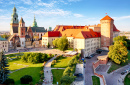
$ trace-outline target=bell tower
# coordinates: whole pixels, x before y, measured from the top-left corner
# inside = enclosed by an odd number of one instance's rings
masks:
[[[14,26],[16,28],[18,28],[19,23],[17,11],[14,5],[13,11],[13,15],[12,13],[11,17],[10,30],[10,34],[13,35],[13,30]]]
[[[37,24],[35,17],[35,16],[34,14],[34,19],[32,27],[38,27]]]
[[[25,34],[26,36],[25,31],[26,31],[25,27],[25,23],[22,17],[21,18],[19,24],[18,30],[18,34],[20,39],[21,47],[25,47]]]

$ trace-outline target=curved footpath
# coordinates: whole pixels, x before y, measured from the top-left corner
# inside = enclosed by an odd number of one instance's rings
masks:
[[[56,58],[56,56],[52,58],[45,64],[44,69],[44,78],[45,76],[44,81],[42,85],[54,85],[52,84],[53,80],[51,69],[51,65],[52,61]]]

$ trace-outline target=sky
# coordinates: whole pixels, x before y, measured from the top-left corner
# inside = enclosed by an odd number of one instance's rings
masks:
[[[49,26],[53,28],[54,29],[56,25],[92,25],[99,24],[101,19],[107,14],[108,15],[114,19],[114,23],[119,30],[122,31],[130,31],[130,0],[0,0],[0,31],[10,31],[10,27],[11,15],[13,12],[13,10],[12,10],[14,6],[16,7],[19,20],[20,20],[21,16],[25,22],[25,24],[27,27],[32,25],[34,19],[34,15],[35,15],[37,23],[39,27],[44,27],[48,29],[49,27]]]

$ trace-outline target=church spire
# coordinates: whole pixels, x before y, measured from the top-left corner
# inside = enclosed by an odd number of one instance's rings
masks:
[[[32,27],[38,27],[37,24],[35,17],[35,16],[34,14],[34,19]]]
[[[17,11],[15,7],[15,5],[13,9],[13,14],[11,16],[11,23],[14,24],[12,23],[18,24],[19,20],[18,22],[18,14],[15,12]]]

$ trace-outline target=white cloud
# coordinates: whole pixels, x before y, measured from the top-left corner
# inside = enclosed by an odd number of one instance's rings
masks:
[[[24,3],[25,4],[31,5],[32,3],[32,1],[30,0],[22,0]]]
[[[6,19],[11,19],[11,17],[4,16],[0,16],[0,18],[1,20]]]
[[[130,15],[126,16],[124,16],[118,17],[111,17],[115,20],[119,20],[126,19],[130,19]]]
[[[75,17],[85,17],[83,15],[79,14],[74,14]]]
[[[50,3],[38,2],[37,5],[42,6],[49,7],[53,7],[54,5],[57,1],[53,1]]]
[[[70,2],[77,2],[82,0],[67,0]]]
[[[61,9],[57,9],[49,10],[41,9],[43,10],[38,10],[34,11],[30,10],[32,13],[40,15],[44,15],[48,16],[52,15],[57,16],[55,15],[65,16],[71,14],[71,12],[69,11],[65,11]]]
[[[40,1],[42,0],[37,0]]]

